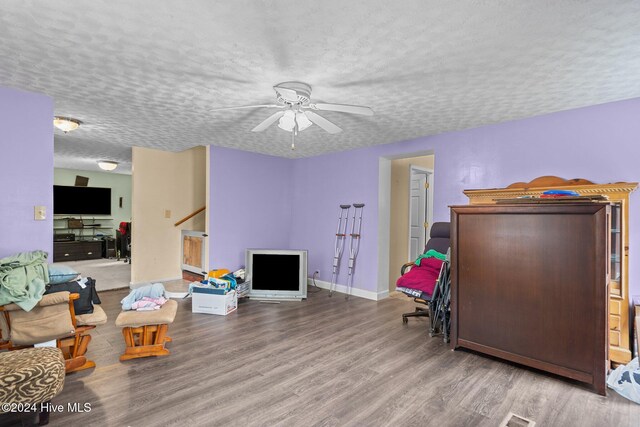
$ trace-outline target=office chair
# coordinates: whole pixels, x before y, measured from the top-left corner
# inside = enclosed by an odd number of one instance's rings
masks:
[[[430,232],[430,237],[425,246],[424,253],[432,249],[446,255],[450,245],[450,222],[437,222],[432,225]],[[422,290],[402,287],[398,287],[397,290],[404,293],[413,299],[417,303],[427,307],[416,306],[414,312],[404,313],[402,316],[403,323],[408,323],[408,317],[429,317],[429,303],[433,295],[423,292]],[[407,273],[416,263],[410,262],[403,265],[401,269],[401,276]]]
[[[131,263],[131,230],[132,222],[120,222],[119,228],[116,232],[117,240],[116,244],[118,248],[119,253],[117,258],[118,262],[123,257],[126,263]]]

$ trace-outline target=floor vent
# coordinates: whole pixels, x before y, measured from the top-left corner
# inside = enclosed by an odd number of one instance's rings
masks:
[[[519,415],[510,412],[507,416],[498,427],[535,427],[535,422]]]

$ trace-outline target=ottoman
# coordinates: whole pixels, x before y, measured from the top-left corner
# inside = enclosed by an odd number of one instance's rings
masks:
[[[164,356],[170,354],[169,350],[165,348],[165,343],[172,340],[166,335],[168,328],[168,324],[172,323],[175,317],[178,305],[176,301],[172,300],[168,300],[160,309],[151,311],[124,311],[119,314],[116,320],[116,326],[123,328],[122,332],[124,337],[126,347],[124,353],[120,357],[121,361],[137,358],[153,356]]]
[[[0,402],[7,404],[17,404],[16,413],[22,405],[36,405],[40,410],[39,421],[41,425],[48,424],[49,414],[47,410],[47,405],[42,405],[48,402],[62,390],[65,377],[65,362],[61,349],[50,347],[43,347],[4,352],[0,353]]]

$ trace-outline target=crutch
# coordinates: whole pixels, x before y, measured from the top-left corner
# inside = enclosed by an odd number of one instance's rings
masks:
[[[361,234],[362,216],[364,204],[354,204],[354,210],[350,236],[350,253],[348,265],[348,273],[347,290],[345,298],[348,300],[353,282],[353,276],[355,267],[355,263],[359,250]]]
[[[345,243],[349,209],[350,209],[351,205],[340,205],[340,210],[336,234],[331,282],[329,292],[329,297],[331,297],[333,293],[339,271],[340,263]]]

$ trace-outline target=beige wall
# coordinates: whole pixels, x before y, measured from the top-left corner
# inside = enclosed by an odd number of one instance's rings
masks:
[[[178,153],[134,147],[133,151],[132,198],[132,284],[153,281],[159,281],[181,277],[180,260],[181,243],[180,238],[181,229],[190,230],[205,231],[206,212],[201,213],[176,228],[174,223],[206,204],[206,162],[207,152],[205,147],[198,147]],[[168,219],[166,211],[171,211]]]
[[[391,161],[391,192],[390,197],[391,203],[390,226],[390,238],[389,291],[395,291],[395,283],[400,274],[400,269],[402,265],[408,261],[408,247],[409,243],[408,239],[409,217],[409,190],[410,168],[411,165],[430,169],[434,169],[434,155],[416,157],[404,159],[399,159]]]

